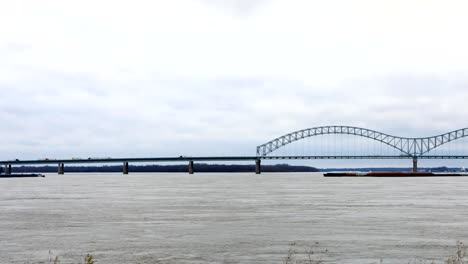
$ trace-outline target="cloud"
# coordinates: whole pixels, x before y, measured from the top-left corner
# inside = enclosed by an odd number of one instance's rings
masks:
[[[260,9],[266,5],[270,4],[275,1],[269,0],[227,0],[223,1],[211,0],[201,0],[201,2],[214,7],[219,10],[226,13],[238,16],[248,16],[253,14],[259,9]]]

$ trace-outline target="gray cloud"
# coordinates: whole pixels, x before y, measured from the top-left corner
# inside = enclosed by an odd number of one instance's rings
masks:
[[[0,106],[0,116],[7,125],[0,133],[1,138],[7,139],[4,145],[4,158],[9,157],[9,153],[22,149],[20,156],[38,157],[50,155],[62,156],[105,155],[125,154],[127,149],[138,155],[175,155],[180,153],[203,154],[254,154],[255,146],[283,134],[299,129],[321,125],[342,124],[361,126],[379,130],[396,135],[409,136],[430,135],[465,126],[468,115],[463,109],[464,98],[468,98],[468,91],[463,80],[444,85],[444,92],[435,97],[420,93],[435,77],[431,76],[416,76],[410,78],[398,76],[345,82],[330,89],[306,86],[294,81],[259,78],[252,78],[201,80],[159,80],[138,81],[138,88],[132,83],[121,83],[115,90],[113,81],[93,81],[92,76],[73,74],[29,74],[37,77],[13,83],[0,81],[4,101]],[[443,84],[443,77],[436,77]]]

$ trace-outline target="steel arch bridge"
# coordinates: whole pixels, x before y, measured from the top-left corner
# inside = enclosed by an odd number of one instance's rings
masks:
[[[399,150],[404,155],[415,157],[419,157],[440,146],[452,141],[468,136],[468,128],[460,129],[434,136],[429,137],[415,138],[403,137],[395,136],[364,128],[349,126],[321,126],[319,127],[310,128],[292,132],[269,141],[261,145],[257,146],[257,156],[264,157],[278,149],[291,143],[310,137],[331,134],[343,134],[363,137],[375,140]]]

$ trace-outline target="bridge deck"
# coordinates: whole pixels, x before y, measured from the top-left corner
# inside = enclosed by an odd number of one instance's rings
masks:
[[[191,157],[187,156],[177,157],[160,157],[138,158],[99,158],[77,159],[54,159],[32,160],[14,160],[0,161],[0,165],[23,165],[46,164],[55,164],[62,163],[75,164],[98,163],[116,163],[131,162],[135,163],[158,162],[177,162],[200,161],[253,161],[258,159],[267,160],[293,160],[316,159],[413,159],[413,156],[405,155],[394,156],[376,155],[369,155],[365,156],[203,156],[197,157],[195,156]],[[421,156],[417,156],[417,159],[468,159],[468,156],[440,155],[425,155]]]

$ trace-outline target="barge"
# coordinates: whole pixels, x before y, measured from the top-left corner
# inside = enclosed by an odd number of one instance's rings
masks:
[[[32,173],[28,174],[0,174],[0,178],[18,178],[35,177],[45,177],[45,175],[41,174]]]
[[[459,176],[468,176],[468,173],[459,173],[455,172],[445,173],[421,172],[331,172],[329,173],[325,173],[323,177],[436,177]]]

